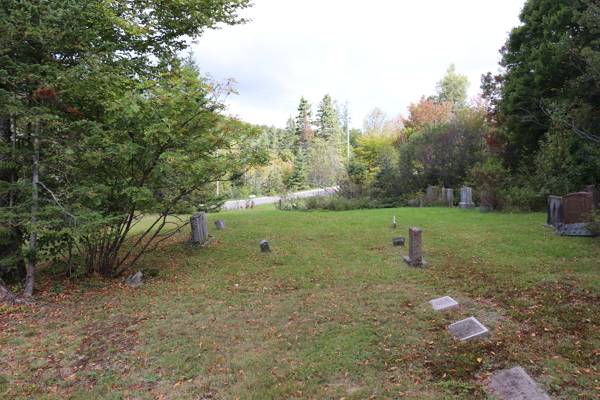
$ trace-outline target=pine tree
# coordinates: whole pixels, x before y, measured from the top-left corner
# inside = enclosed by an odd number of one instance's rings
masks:
[[[317,127],[316,136],[327,141],[338,138],[341,130],[337,111],[333,106],[333,102],[329,94],[326,94],[319,104],[317,111],[317,119],[316,123]]]
[[[292,174],[289,180],[289,184],[288,185],[290,189],[294,189],[301,190],[307,188],[308,163],[306,150],[302,148],[298,149],[296,159],[294,160]]]
[[[311,142],[314,136],[312,132],[312,106],[302,95],[298,109],[298,115],[296,118],[296,132],[297,142],[301,144],[305,144]]]

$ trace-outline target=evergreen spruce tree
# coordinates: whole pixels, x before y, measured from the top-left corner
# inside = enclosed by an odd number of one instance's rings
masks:
[[[296,118],[296,142],[302,144],[310,143],[314,136],[312,130],[312,106],[302,95],[298,109],[298,115]]]
[[[329,94],[326,94],[318,105],[316,125],[317,125],[316,137],[324,139],[326,141],[332,140],[337,140],[341,131],[337,110],[333,107],[333,102]]]
[[[298,149],[296,159],[294,160],[292,174],[289,181],[289,188],[299,190],[305,189],[307,185],[308,165],[306,148]]]

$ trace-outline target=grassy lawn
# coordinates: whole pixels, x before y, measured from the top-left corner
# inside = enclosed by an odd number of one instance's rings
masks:
[[[41,271],[40,307],[0,309],[0,398],[147,399],[486,399],[485,380],[496,371],[521,365],[553,399],[591,399],[600,396],[600,333],[598,329],[600,304],[600,238],[562,237],[541,226],[546,214],[511,215],[442,208],[410,208],[341,212],[282,213],[269,204],[255,209],[209,214],[209,231],[216,239],[204,250],[186,246],[187,231],[171,239],[163,248],[140,261],[139,269],[157,268],[161,274],[135,290],[116,282],[93,278],[72,282]],[[413,269],[402,263],[409,247],[392,247],[392,236],[407,236],[409,226],[421,227],[428,269]],[[445,330],[448,324],[473,315],[493,333],[490,339],[459,342]],[[427,301],[448,294],[461,303],[461,309],[441,313],[433,311]],[[267,238],[273,253],[261,255],[258,241]],[[214,219],[224,217],[228,230],[215,231]],[[398,229],[391,229],[392,216],[396,216]]]

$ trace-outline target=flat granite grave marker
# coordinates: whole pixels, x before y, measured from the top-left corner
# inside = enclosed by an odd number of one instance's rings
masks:
[[[459,208],[462,209],[472,209],[475,207],[475,203],[472,200],[472,188],[468,187],[463,187],[460,191],[460,199]]]
[[[421,232],[420,228],[414,227],[409,228],[409,255],[404,257],[404,261],[411,267],[427,267],[428,263],[423,259],[421,248]]]
[[[395,237],[397,238],[393,238],[392,241],[394,246],[404,246],[405,240],[405,238],[403,237]]]
[[[538,388],[536,384],[520,366],[518,366],[508,370],[502,371],[492,376],[491,382],[487,387],[494,390],[494,394],[506,400],[550,400],[550,397]]]
[[[455,301],[455,300],[448,296],[445,296],[440,298],[434,299],[429,301],[435,311],[442,311],[461,308],[460,307],[459,303]]]
[[[484,326],[476,319],[473,317],[472,317],[456,322],[448,326],[448,329],[451,334],[461,340],[465,340],[475,338],[483,338],[491,335],[490,334],[489,330]]]

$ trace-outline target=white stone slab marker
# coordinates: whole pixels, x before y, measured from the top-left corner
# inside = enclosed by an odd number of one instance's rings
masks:
[[[473,317],[472,317],[456,322],[448,326],[448,329],[451,334],[461,340],[465,340],[475,338],[483,338],[491,335],[489,330]]]
[[[448,296],[445,296],[440,298],[434,299],[429,301],[431,304],[434,310],[441,311],[456,309],[460,308],[460,307],[459,303],[455,301],[455,300]]]
[[[520,366],[508,369],[493,375],[490,383],[487,387],[494,390],[494,394],[506,400],[551,400],[549,396],[538,388],[536,384]]]

